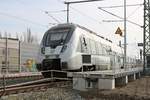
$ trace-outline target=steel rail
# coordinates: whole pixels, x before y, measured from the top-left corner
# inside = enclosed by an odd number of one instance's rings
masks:
[[[70,83],[71,85],[71,81],[63,81],[57,82],[53,81],[49,82],[48,81],[45,83],[41,83],[43,82],[39,83],[32,84],[20,85],[21,86],[17,85],[11,86],[6,87],[5,91],[1,90],[0,91],[0,96],[3,96],[13,94],[21,93],[35,91],[45,90],[49,88],[56,87],[60,87],[69,86]]]

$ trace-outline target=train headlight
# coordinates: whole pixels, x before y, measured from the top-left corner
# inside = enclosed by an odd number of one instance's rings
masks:
[[[44,54],[45,54],[45,48],[43,46],[41,49],[41,53]]]
[[[67,49],[67,45],[64,45],[62,48],[61,52],[63,52]]]

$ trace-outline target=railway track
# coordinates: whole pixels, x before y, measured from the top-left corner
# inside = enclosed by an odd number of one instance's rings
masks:
[[[22,83],[31,81],[43,79],[44,77],[40,74],[28,74],[30,75],[26,74],[26,76],[23,72],[23,74],[21,73],[17,74],[19,73],[15,74],[7,74],[4,76],[5,75],[0,75],[0,86],[2,86],[5,82],[5,85],[10,85]]]
[[[37,91],[44,91],[48,89],[48,88],[57,87],[63,87],[70,86],[71,84],[71,80],[66,78],[45,78],[47,79],[43,79],[29,82],[19,84],[7,86],[5,87],[0,87],[0,96],[4,96],[12,94],[16,94],[21,93]]]

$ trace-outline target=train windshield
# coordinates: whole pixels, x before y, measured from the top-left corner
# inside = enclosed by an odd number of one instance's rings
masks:
[[[57,47],[55,46],[61,45],[65,43],[66,39],[67,38],[69,33],[71,29],[69,28],[57,28],[50,30],[46,33],[48,34],[45,34],[43,44],[46,46]]]
[[[52,31],[49,35],[50,39],[48,40],[52,41],[65,40],[66,37],[69,31],[68,29],[66,30],[60,30]]]

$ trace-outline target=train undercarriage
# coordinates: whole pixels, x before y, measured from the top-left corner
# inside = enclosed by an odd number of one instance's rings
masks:
[[[42,64],[38,64],[37,67],[38,70],[41,71],[42,75],[46,78],[55,77],[63,78],[67,77],[67,72],[75,72],[88,71],[92,71],[96,70],[96,66],[92,65],[83,65],[80,69],[72,70],[66,70],[62,69],[61,59],[44,59],[42,62]],[[65,67],[64,65],[63,67]]]

